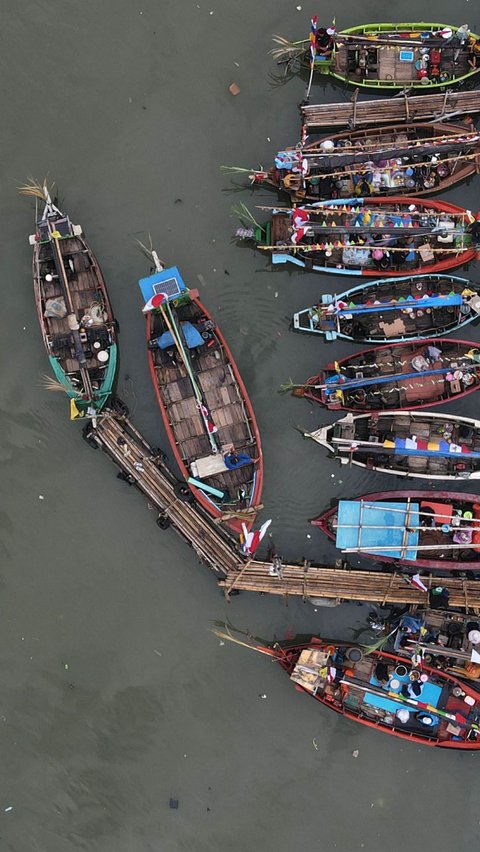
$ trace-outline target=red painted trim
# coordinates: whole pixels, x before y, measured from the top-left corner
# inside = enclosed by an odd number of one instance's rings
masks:
[[[410,734],[397,729],[393,730],[377,722],[359,717],[347,710],[317,695],[313,695],[300,685],[296,685],[296,689],[309,695],[330,709],[347,718],[371,728],[396,737],[418,744],[433,747],[447,748],[465,750],[480,750],[480,741],[463,742],[450,740],[430,739],[424,738],[414,734]],[[273,649],[275,655],[283,669],[290,675],[293,669],[292,661],[286,659],[286,653],[291,652],[298,653],[315,645],[323,648],[332,643],[324,643],[314,636],[309,643],[277,649]],[[475,699],[480,709],[480,693],[472,689],[470,685],[445,672],[423,665],[422,670],[444,680],[460,688]],[[406,662],[404,657],[386,652],[373,651],[370,655],[382,659],[386,658],[395,663],[402,663]],[[411,666],[411,659],[407,663]]]
[[[350,499],[375,501],[386,500],[418,499],[449,501],[455,500],[473,503],[480,502],[480,495],[471,493],[440,491],[407,491],[397,490],[371,493]],[[376,554],[365,551],[362,556],[386,563],[400,563],[407,566],[429,570],[436,570],[451,571],[455,570],[470,571],[478,571],[480,567],[480,553],[477,561],[465,562],[427,559],[407,560]],[[311,524],[318,527],[327,535],[330,540],[335,541],[335,533],[329,528],[328,523],[337,510],[336,505],[311,521]]]
[[[358,357],[383,350],[408,345],[421,347],[446,343],[464,344],[469,349],[475,348],[471,341],[455,338],[434,337],[417,340],[413,338],[400,342],[382,345],[361,350],[354,355],[347,356],[338,360],[339,366],[346,364],[354,357]],[[435,400],[416,405],[408,403],[397,410],[414,410],[426,408],[455,401],[471,393],[480,389],[480,383],[470,387],[452,397],[445,399],[440,397]],[[369,412],[387,412],[389,409],[357,408],[350,408],[339,403],[335,404],[328,404],[321,400],[315,392],[306,390],[304,394],[305,398],[322,405],[327,409],[336,411],[341,410],[350,411],[358,413]],[[319,374],[308,379],[306,384],[324,384],[325,371],[334,367],[330,362]],[[395,376],[391,381],[396,381]],[[472,367],[476,365],[472,361]]]
[[[191,300],[202,313],[215,323],[215,333],[224,349],[241,392],[251,423],[257,446],[259,462],[256,467],[256,475],[254,491],[252,497],[252,505],[256,505],[260,502],[263,485],[264,470],[263,463],[263,455],[260,434],[252,405],[232,354],[220,330],[210,313],[199,299],[191,296]],[[175,438],[156,378],[154,362],[151,350],[147,349],[147,355],[150,373],[154,390],[160,410],[164,426],[176,461],[185,480],[189,478],[190,472],[186,466],[179,451]],[[221,512],[207,499],[202,491],[187,483],[195,498],[210,515],[216,518],[221,517]],[[225,522],[226,526],[239,535],[242,531],[242,521],[235,519]],[[147,344],[150,339],[151,333],[151,314],[149,311],[146,315],[146,326]],[[245,526],[250,529],[254,521],[245,522]]]

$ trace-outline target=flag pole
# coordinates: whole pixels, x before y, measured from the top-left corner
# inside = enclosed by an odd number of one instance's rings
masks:
[[[309,48],[310,56],[310,75],[308,84],[305,93],[304,101],[308,102],[310,95],[313,79],[316,54],[316,42],[318,18],[319,17],[315,16],[311,20],[311,29],[309,37],[310,44]]]

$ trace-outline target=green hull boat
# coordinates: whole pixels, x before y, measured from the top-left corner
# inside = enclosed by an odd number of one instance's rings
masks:
[[[47,387],[64,391],[70,399],[70,419],[85,416],[94,417],[101,411],[112,393],[116,373],[117,359],[116,326],[102,273],[94,255],[83,238],[81,227],[74,224],[51,200],[47,186],[33,183],[22,188],[22,193],[41,198],[44,202],[43,214],[36,220],[36,232],[28,238],[33,248],[33,277],[36,306],[45,346],[54,375],[54,380],[47,380]]]
[[[273,38],[279,46],[272,51],[276,59],[292,71],[298,64],[315,72],[330,75],[343,82],[365,89],[418,89],[425,91],[444,89],[449,86],[473,84],[480,69],[480,38],[471,32],[466,24],[459,27],[436,23],[378,23],[352,27],[338,32],[333,24],[326,28],[317,26],[317,19],[313,18],[309,39],[291,43],[278,35]]]

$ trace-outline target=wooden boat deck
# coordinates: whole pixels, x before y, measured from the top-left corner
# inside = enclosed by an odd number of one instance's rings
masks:
[[[308,135],[321,128],[338,127],[348,127],[352,128],[369,125],[386,124],[397,122],[404,122],[448,119],[456,116],[476,114],[480,112],[480,89],[472,91],[457,92],[449,90],[440,94],[405,95],[401,97],[371,100],[357,100],[358,92],[355,93],[351,101],[332,104],[305,105],[301,106],[301,117],[304,135]]]
[[[200,480],[207,486],[204,498],[214,513],[228,509],[235,511],[251,507],[254,496],[259,497],[262,476],[261,469],[261,453],[256,436],[256,429],[245,392],[236,373],[225,343],[203,306],[195,298],[176,306],[176,324],[187,322],[203,335],[204,343],[187,350],[192,373],[210,422],[216,429],[209,435],[195,389],[185,364],[174,346],[163,349],[149,346],[149,358],[160,408],[178,462],[186,479]],[[150,316],[149,341],[157,339],[168,329],[161,313]],[[231,470],[225,463],[225,457],[232,451],[244,454],[252,460]],[[216,489],[220,495],[207,489]],[[260,480],[256,476],[260,469]]]
[[[79,322],[94,304],[99,306],[104,315],[103,321],[97,322],[86,331],[88,336],[102,340],[102,348],[108,348],[108,339],[113,327],[113,318],[102,275],[94,258],[84,240],[78,237],[63,238],[59,243],[67,275],[68,283],[74,309]],[[38,255],[34,260],[34,278],[37,309],[48,351],[58,359],[63,370],[75,382],[74,374],[79,371],[80,365],[74,354],[67,315],[63,318],[45,317],[45,305],[48,300],[63,297],[62,283],[55,273],[55,267],[50,243],[41,243],[37,248]],[[85,343],[88,354],[88,368],[95,378],[95,372],[100,376],[107,366],[95,357],[95,350],[89,347],[87,339]],[[54,276],[52,281],[44,280],[47,273]]]

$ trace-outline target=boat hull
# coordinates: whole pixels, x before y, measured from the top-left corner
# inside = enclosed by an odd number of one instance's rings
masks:
[[[316,203],[305,208],[296,208],[314,216],[338,207],[338,219],[344,214],[340,208],[345,207],[349,217],[348,224],[325,229],[321,237],[324,243],[304,243],[300,236],[293,245],[291,233],[294,211],[274,211],[274,219],[264,228],[258,227],[255,231],[255,240],[259,246],[269,246],[273,265],[284,265],[289,263],[312,272],[358,277],[375,278],[380,274],[385,277],[392,277],[437,274],[467,264],[478,256],[476,247],[468,241],[452,249],[453,242],[445,246],[430,232],[436,242],[434,246],[438,256],[436,261],[434,252],[424,254],[423,260],[417,244],[413,261],[402,260],[393,268],[375,266],[372,253],[375,247],[367,249],[367,257],[363,266],[355,259],[357,252],[346,262],[344,252],[346,248],[358,250],[359,245],[348,242],[335,244],[343,232],[358,237],[356,221],[368,208],[374,208],[374,215],[386,215],[382,209],[388,210],[397,205],[392,215],[400,214],[404,217],[414,213],[428,216],[430,211],[438,215],[444,214],[459,218],[465,228],[472,221],[470,213],[463,208],[442,200],[419,200],[413,197],[392,196],[388,200],[379,197],[339,199]],[[403,236],[415,238],[417,229],[406,226]],[[384,255],[397,246],[383,245]],[[308,232],[309,217],[300,230]]]
[[[405,410],[387,412],[347,415],[335,423],[304,434],[327,449],[343,465],[355,465],[366,469],[409,479],[416,478],[432,481],[480,479],[480,452],[476,448],[480,435],[480,421],[471,418],[426,411],[421,414],[415,414]],[[457,439],[465,444],[464,429],[473,448],[459,446]],[[441,448],[440,442],[452,446],[453,450]],[[341,443],[344,449],[337,449]],[[419,444],[429,444],[421,448]]]
[[[480,68],[469,68],[468,62],[463,61],[461,73],[450,73],[448,78],[426,78],[428,83],[422,83],[422,79],[415,74],[409,77],[402,74],[402,79],[395,79],[395,62],[389,74],[385,72],[384,79],[379,79],[363,77],[356,73],[350,74],[341,69],[343,45],[339,52],[338,48],[331,59],[319,56],[316,57],[314,68],[318,73],[329,74],[340,82],[367,90],[401,90],[407,87],[419,91],[426,92],[444,90],[450,86],[463,85],[468,81],[475,79],[479,72]],[[380,36],[389,32],[397,32],[411,37],[417,34],[434,32],[449,29],[455,34],[459,27],[439,23],[409,22],[401,23],[370,24],[344,29],[337,38],[344,34],[348,37],[363,36],[367,39],[375,34]],[[307,52],[304,56],[303,62],[305,67],[309,67],[309,58]],[[405,37],[405,49],[409,49],[409,39]],[[471,38],[478,39],[476,35],[471,32]],[[397,51],[400,55],[400,44]],[[379,53],[380,63],[382,59]]]
[[[352,712],[346,705],[347,694],[343,691],[343,698],[325,697],[320,690],[314,694],[309,689],[294,681],[296,690],[307,694],[328,708],[349,719],[365,726],[416,744],[434,747],[464,750],[480,750],[480,741],[476,732],[473,739],[455,737],[447,728],[447,720],[439,720],[437,733],[427,731],[423,734],[421,725],[403,725],[396,719],[390,724]],[[346,646],[323,642],[314,637],[309,643],[287,646],[274,650],[272,654],[286,673],[291,677],[301,653],[305,651],[315,651],[344,650]],[[448,693],[447,708],[454,717],[455,703],[452,697],[453,688],[457,687],[471,698],[475,709],[479,708],[480,694],[469,685],[446,672],[422,665],[422,671],[433,683],[443,684],[444,691]],[[372,651],[364,659],[372,658],[372,665],[381,662],[388,666],[393,673],[396,666],[403,664],[411,667],[411,659],[384,651]],[[422,710],[421,697],[415,710],[419,715]],[[466,704],[464,714],[466,719],[470,708]],[[380,690],[372,685],[371,689],[378,694]],[[392,693],[385,691],[385,697],[391,697]],[[353,682],[351,688],[356,689]]]
[[[405,327],[397,331],[387,328],[380,334],[380,326],[369,331],[365,326],[354,334],[353,322],[349,334],[346,326],[332,321],[327,324],[317,321],[316,316],[322,308],[326,309],[331,305],[345,302],[348,307],[352,302],[358,306],[370,301],[375,302],[386,288],[391,295],[386,298],[396,299],[399,303],[397,318],[401,318],[403,308],[400,304],[400,299],[408,298],[414,293],[422,291],[448,294],[452,291],[461,294],[467,290],[476,295],[469,280],[453,276],[410,276],[401,278],[379,279],[373,283],[367,282],[338,294],[323,294],[320,304],[296,313],[292,319],[293,331],[324,336],[327,342],[338,338],[357,343],[362,342],[376,344],[392,344],[416,340],[420,341],[459,330],[468,324],[478,319],[478,312],[464,300],[453,318],[440,319],[422,328],[420,322],[416,322],[409,330]],[[412,306],[417,310],[422,308],[421,302],[412,302],[408,307]],[[376,311],[372,307],[372,315]]]
[[[263,459],[260,434],[252,406],[247,391],[232,354],[220,330],[207,309],[197,297],[190,294],[191,301],[202,315],[215,325],[215,336],[219,341],[225,353],[227,361],[231,368],[241,395],[245,411],[245,417],[249,420],[255,440],[257,460],[255,466],[254,483],[249,500],[249,506],[253,507],[260,504],[263,482]],[[150,349],[148,349],[148,360],[150,373],[155,394],[169,442],[176,461],[183,477],[195,499],[209,515],[216,519],[222,518],[222,512],[209,496],[199,488],[188,482],[192,475],[182,454],[174,430],[157,378],[154,358]],[[237,534],[242,534],[242,520],[233,518],[225,521],[226,526]],[[146,330],[147,344],[151,340],[153,332],[153,315],[150,311],[146,316]],[[247,529],[251,527],[254,521],[254,517],[243,522]]]
[[[45,347],[55,378],[82,415],[89,408],[100,413],[113,391],[116,377],[118,350],[116,339],[116,325],[104,278],[95,256],[82,236],[73,234],[58,241],[64,260],[71,258],[71,277],[69,281],[77,321],[82,321],[82,314],[88,315],[90,301],[97,310],[95,323],[84,327],[85,340],[84,347],[90,353],[86,368],[94,384],[94,394],[92,398],[81,392],[81,376],[78,362],[73,353],[73,345],[69,339],[67,319],[52,319],[45,316],[47,301],[63,298],[55,275],[50,283],[46,281],[45,270],[51,266],[50,247],[47,241],[34,242],[32,268],[36,308]],[[106,364],[98,361],[95,347],[100,346],[106,353]],[[56,218],[63,223],[64,219],[60,213]],[[100,305],[101,315],[97,312]]]
[[[410,162],[414,170],[422,150],[422,138],[430,138],[433,147],[436,138],[467,137],[472,131],[471,126],[463,128],[453,124],[439,122],[431,124],[422,123],[398,125],[398,124],[372,129],[364,129],[334,134],[317,141],[285,149],[286,154],[296,158],[297,165],[295,170],[273,166],[266,172],[254,172],[250,177],[257,183],[262,183],[289,194],[293,203],[299,204],[331,198],[334,193],[339,199],[351,195],[351,188],[342,190],[341,176],[349,176],[353,172],[361,175],[367,170],[373,171],[372,167],[366,168],[357,161],[349,165],[335,167],[335,154],[342,154],[343,148],[338,146],[332,154],[330,167],[315,165],[318,187],[316,191],[311,190],[312,168],[308,170],[306,179],[300,175],[301,159],[322,155],[322,143],[327,140],[337,146],[348,141],[359,146],[359,153],[363,154],[371,146],[374,152],[374,139],[377,146],[376,161],[380,160],[378,152],[383,150],[383,159],[389,159],[384,149],[395,148],[395,137],[401,133],[408,135],[409,143],[404,143],[402,170],[385,169],[385,178],[401,176]],[[442,166],[435,166],[433,172],[436,182],[433,186],[424,187],[417,185],[413,191],[411,185],[399,186],[388,180],[377,188],[372,184],[372,196],[384,197],[414,194],[419,197],[441,192],[468,179],[478,172],[479,143],[467,148],[471,158],[465,159],[449,173],[448,166],[443,168],[448,173],[442,177]],[[324,192],[317,179],[331,171],[339,178],[328,192]],[[438,141],[434,152],[439,155],[438,164],[442,163],[442,146]],[[475,157],[471,152],[478,152]],[[382,169],[376,169],[382,174]]]
[[[345,399],[346,388],[341,383],[334,386],[341,392],[340,396],[332,393],[332,386],[328,395],[326,389],[316,390],[315,386],[324,384],[331,375],[342,374],[350,363],[359,359],[360,363],[353,364],[351,369],[362,370],[362,362],[371,363],[376,359],[375,363],[384,363],[383,353],[390,354],[393,362],[403,356],[410,363],[412,359],[421,355],[430,342],[434,347],[452,347],[452,362],[463,355],[472,348],[472,342],[447,338],[434,338],[420,343],[413,341],[410,345],[403,343],[396,343],[364,350],[328,365],[325,370],[307,380],[303,395],[307,399],[320,404],[331,410],[342,410],[355,412],[388,410],[388,397],[382,405],[380,391],[376,391],[376,398],[368,405],[368,393],[364,393],[364,398],[354,406],[348,403],[349,393]],[[425,382],[426,373],[419,372],[414,377],[408,369],[409,378],[393,373],[391,382],[382,384],[386,389],[390,383],[394,389],[400,383],[408,386],[405,392],[410,398],[405,397],[405,405],[391,404],[390,407],[402,410],[417,410],[459,399],[480,388],[480,365],[471,363],[471,375],[475,375],[474,383],[462,390],[460,380],[448,381],[444,375],[430,377],[430,382]],[[415,402],[419,394],[431,395],[428,400]],[[372,378],[368,387],[376,389]],[[401,398],[402,388],[394,398]],[[377,378],[386,380],[380,371]],[[438,385],[438,392],[435,396],[435,385]],[[459,365],[450,368],[455,371]]]
[[[440,502],[463,502],[468,508],[480,502],[480,495],[464,492],[442,491],[409,490],[408,492],[396,490],[370,493],[354,499],[376,502],[402,500],[408,498],[415,500],[434,500]],[[388,564],[397,564],[417,570],[434,571],[480,571],[480,551],[477,559],[468,562],[448,558],[448,551],[444,551],[447,555],[444,559],[434,558],[418,558],[414,560],[400,559],[365,551],[361,556]],[[330,540],[335,541],[336,535],[331,525],[337,510],[336,504],[311,521],[312,525],[318,527]]]

